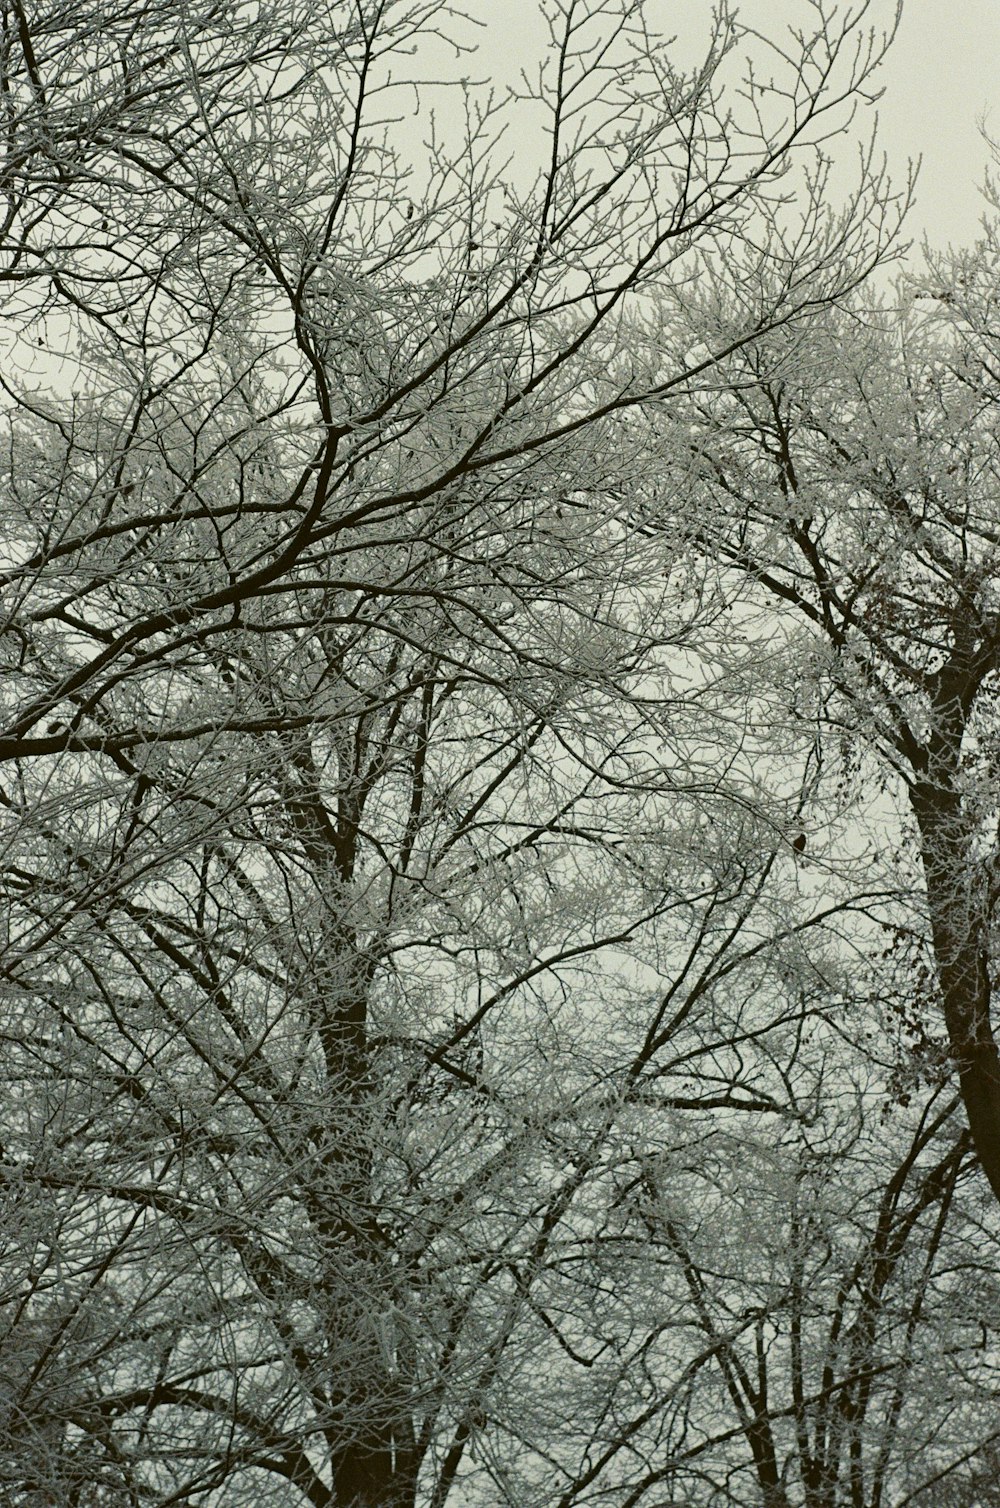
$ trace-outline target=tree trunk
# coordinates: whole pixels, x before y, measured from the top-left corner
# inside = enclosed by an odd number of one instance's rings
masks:
[[[919,782],[911,789],[911,800],[919,828],[936,967],[941,990],[943,1012],[969,1126],[981,1166],[996,1196],[1000,1201],[1000,1056],[991,1023],[991,984],[989,970],[989,921],[982,864],[976,858],[962,808],[962,797],[952,782]]]

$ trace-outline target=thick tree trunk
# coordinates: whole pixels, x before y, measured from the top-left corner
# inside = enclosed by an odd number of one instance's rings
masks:
[[[910,791],[919,829],[937,973],[941,989],[943,1012],[969,1126],[982,1169],[1000,1202],[1000,1055],[991,1022],[991,985],[989,969],[989,924],[985,880],[964,819],[961,795],[953,784],[920,782]]]
[[[372,1187],[378,1114],[367,1033],[367,993],[370,983],[370,966],[350,931],[338,932],[325,967],[315,969],[316,1011],[326,1073],[327,1124],[317,1150],[311,1189],[307,1196],[323,1258],[329,1377],[324,1389],[329,1400],[330,1426],[327,1433],[334,1487],[333,1508],[411,1508],[415,1500],[416,1459],[408,1390],[394,1357],[392,1331],[397,1299],[390,1248],[380,1225]]]
[[[326,1436],[332,1480],[331,1508],[414,1508],[418,1465],[408,1385],[393,1351],[392,1327],[398,1297],[389,1243],[381,1227],[373,1184],[379,1137],[378,1079],[369,1041],[368,999],[374,965],[352,925],[348,887],[355,867],[359,806],[341,793],[335,821],[323,799],[310,752],[291,747],[288,761],[299,777],[286,803],[310,864],[318,902],[327,911],[324,942],[311,953],[301,986],[322,1064],[323,1089],[301,1191],[316,1243],[318,1296],[325,1323],[325,1377],[318,1384],[328,1414]]]

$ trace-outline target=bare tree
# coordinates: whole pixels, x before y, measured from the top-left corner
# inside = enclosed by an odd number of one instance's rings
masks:
[[[676,491],[634,509],[649,450],[637,406],[727,373],[726,359],[843,295],[888,249],[899,207],[868,160],[848,212],[827,215],[823,142],[864,95],[886,39],[867,29],[867,7],[815,6],[815,31],[737,86],[763,45],[720,6],[698,65],[680,71],[634,1],[552,4],[541,70],[505,105],[542,121],[540,150],[506,161],[500,104],[460,83],[460,126],[412,152],[413,78],[470,32],[437,2],[38,8],[0,11],[4,166],[3,765],[6,945],[2,1187],[17,1213],[5,1238],[1,1470],[9,1502],[375,1505],[655,1499],[671,1401],[652,1359],[670,1325],[650,1299],[658,1258],[619,1237],[651,1173],[702,1140],[706,1115],[797,1117],[785,1059],[801,1013],[762,984],[769,963],[847,945],[858,898],[800,896],[791,828],[811,776],[807,752],[780,781],[748,783],[728,747],[742,683],[720,672],[714,572],[695,569]],[[727,312],[698,344],[670,359],[657,310],[684,306],[697,275]]]
[[[701,469],[708,505],[692,534],[748,586],[749,600],[775,608],[780,632],[796,636],[787,663],[798,665],[799,687],[787,710],[814,722],[828,753],[839,748],[846,779],[880,795],[882,830],[896,854],[916,926],[925,920],[935,962],[939,1003],[980,1165],[1000,1197],[1000,1062],[991,1019],[996,953],[996,693],[1000,651],[997,587],[995,229],[973,253],[941,261],[897,289],[896,307],[848,310],[815,327],[807,339],[778,340],[736,358],[729,395],[709,406],[696,399],[685,420],[684,444]]]

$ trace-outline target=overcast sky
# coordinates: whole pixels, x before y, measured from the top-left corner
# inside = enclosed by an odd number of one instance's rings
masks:
[[[980,135],[976,120],[985,115],[987,128],[1000,139],[1000,0],[904,0],[903,17],[897,38],[883,71],[885,94],[879,107],[884,145],[891,159],[902,166],[908,156],[924,156],[910,234],[927,236],[936,248],[975,240],[984,203],[978,191],[989,162],[989,152]],[[790,0],[781,0],[781,10],[787,7]]]
[[[980,233],[980,220],[987,206],[980,190],[992,157],[979,128],[980,120],[1000,140],[1000,0],[903,0],[902,20],[890,51],[874,82],[885,90],[878,104],[879,137],[897,180],[903,183],[908,159],[922,158],[915,204],[907,226],[917,252],[925,235],[934,249],[971,244]],[[814,0],[739,0],[742,16],[773,36],[788,26],[808,27],[815,12]],[[896,0],[871,0],[865,24],[884,26],[892,20]],[[711,0],[688,0],[688,14],[711,10]],[[842,0],[842,5],[856,10],[862,0]]]
[[[990,156],[978,129],[980,116],[1000,139],[1000,0],[904,0],[903,15],[896,41],[876,80],[886,90],[879,106],[881,140],[900,183],[905,181],[907,159],[924,158],[908,235],[919,243],[925,234],[935,248],[967,244],[976,238],[985,205],[979,191]],[[481,46],[469,71],[480,77],[511,78],[517,66],[535,58],[542,39],[539,0],[472,0],[467,11],[487,24],[478,34]],[[815,0],[739,0],[742,18],[775,38],[793,25],[810,30],[815,20]],[[664,33],[704,34],[713,10],[712,0],[651,0],[649,12]],[[895,0],[871,0],[866,25],[891,24]],[[863,0],[841,0],[841,5],[856,11]],[[844,141],[845,157],[853,159],[849,142]]]

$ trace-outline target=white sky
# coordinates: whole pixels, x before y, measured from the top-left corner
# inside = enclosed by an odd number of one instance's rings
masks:
[[[980,233],[980,221],[987,207],[981,189],[992,158],[980,130],[980,121],[1000,141],[1000,0],[903,0],[902,17],[892,48],[872,84],[884,90],[878,105],[879,139],[895,179],[903,184],[909,159],[922,161],[906,237],[915,243],[913,252],[919,254],[924,237],[936,251],[971,244]],[[790,25],[808,29],[816,0],[739,0],[741,15],[766,34],[776,36]],[[894,16],[895,0],[871,0],[864,25],[884,29]],[[676,8],[688,14],[711,11],[710,0],[668,0],[665,9]],[[841,0],[841,9],[857,10],[863,0]]]
[[[976,238],[985,204],[979,191],[991,157],[977,125],[981,116],[1000,139],[1000,0],[903,0],[903,15],[896,41],[876,80],[885,90],[879,106],[880,140],[900,185],[905,180],[907,160],[922,157],[916,204],[909,222],[909,237],[919,244],[925,235],[935,249],[968,244]],[[468,0],[468,14],[484,22],[478,54],[463,66],[474,77],[512,78],[518,63],[537,57],[542,35],[539,0]],[[811,30],[817,0],[740,0],[741,17],[775,39],[793,25]],[[648,12],[664,33],[704,34],[712,13],[713,0],[652,0]],[[865,24],[885,28],[894,14],[895,0],[871,0]],[[864,0],[841,0],[841,7],[857,11]],[[850,142],[844,142],[847,163],[855,161]]]
[[[992,135],[1000,139],[1000,0],[904,0],[903,17],[897,39],[883,69],[884,96],[880,104],[881,138],[891,163],[899,163],[900,174],[907,157],[924,157],[910,233],[918,238],[926,234],[933,247],[967,244],[976,238],[985,205],[979,191],[991,158],[976,121],[983,116]]]

